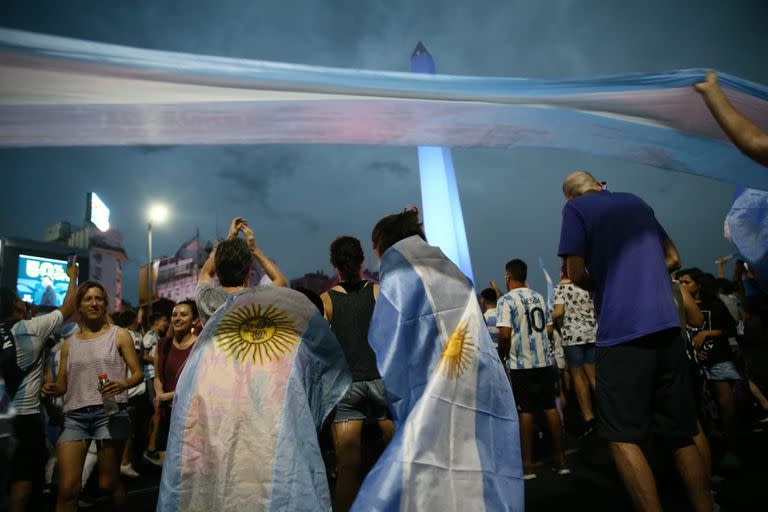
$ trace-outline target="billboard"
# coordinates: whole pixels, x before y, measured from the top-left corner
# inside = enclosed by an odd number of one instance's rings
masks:
[[[109,223],[110,210],[97,194],[93,192],[89,192],[87,196],[87,206],[86,219],[103,232],[108,231],[110,226]]]
[[[66,260],[55,259],[29,255],[19,254],[18,259],[18,271],[16,287],[17,294],[23,301],[41,306],[49,306],[56,307],[61,306],[69,284],[70,280],[66,273],[67,264]]]

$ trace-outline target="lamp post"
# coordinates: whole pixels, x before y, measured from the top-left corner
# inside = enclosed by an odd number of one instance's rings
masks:
[[[147,226],[148,240],[148,253],[147,276],[147,290],[148,296],[147,309],[147,319],[152,313],[152,300],[153,296],[152,285],[152,226],[153,222],[157,223],[161,223],[167,218],[168,212],[167,207],[157,204],[152,206],[151,206],[148,212],[148,222]]]

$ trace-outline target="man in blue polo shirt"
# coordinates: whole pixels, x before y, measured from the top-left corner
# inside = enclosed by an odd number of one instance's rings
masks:
[[[575,285],[592,290],[598,321],[597,346],[597,391],[598,432],[609,441],[617,467],[637,510],[661,510],[653,473],[638,443],[652,433],[667,441],[674,451],[676,463],[695,510],[712,510],[712,502],[703,462],[692,440],[697,431],[695,408],[688,381],[688,368],[668,272],[680,266],[676,249],[647,204],[632,193],[609,193],[587,172],[579,171],[568,176],[563,184],[563,192],[566,199],[558,254],[566,259],[568,275]]]

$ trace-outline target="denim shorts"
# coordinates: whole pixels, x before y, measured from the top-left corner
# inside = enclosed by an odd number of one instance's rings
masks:
[[[742,380],[743,378],[738,371],[734,362],[732,361],[725,361],[711,365],[703,367],[705,375],[708,380],[715,381]]]
[[[384,388],[381,379],[367,381],[360,381],[352,382],[347,393],[337,405],[334,423],[355,420],[376,420],[380,421],[388,418],[388,409],[386,400],[384,394]]]
[[[131,423],[128,411],[122,407],[118,413],[112,416],[107,416],[102,405],[95,405],[68,411],[64,416],[64,429],[57,443],[72,441],[91,440],[125,440],[132,437]]]
[[[586,364],[595,364],[595,343],[587,343],[587,344],[567,346],[563,346],[563,349],[566,361],[571,368],[578,368],[583,366]]]

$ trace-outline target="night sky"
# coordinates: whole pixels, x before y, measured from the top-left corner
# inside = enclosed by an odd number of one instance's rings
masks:
[[[349,1],[235,0],[167,2],[147,1],[4,1],[0,7],[0,26],[143,48],[326,66],[408,71],[411,50],[420,39],[435,58],[438,73],[560,79],[702,67],[713,68],[768,85],[767,1],[676,2],[648,0],[642,2],[478,0],[471,2],[393,0],[371,2]],[[87,191],[96,191],[112,210],[112,225],[123,233],[129,258],[124,271],[124,296],[136,303],[139,265],[146,259],[146,208],[154,200],[168,204],[172,216],[165,225],[155,227],[155,255],[171,254],[199,228],[203,240],[225,234],[232,216],[246,216],[266,253],[277,261],[290,279],[316,269],[331,273],[327,246],[335,236],[348,233],[361,239],[374,269],[378,266],[369,249],[371,228],[381,216],[420,202],[416,148],[396,147],[283,145],[279,146],[124,147],[0,149],[0,234],[40,240],[46,226],[59,220],[82,224]],[[561,181],[571,170],[586,169],[617,191],[631,191],[646,199],[678,246],[685,265],[714,270],[713,260],[734,250],[723,237],[723,224],[735,187],[698,177],[565,151],[524,149],[456,149],[453,155],[478,290],[492,278],[502,282],[504,262],[517,256],[529,261],[532,287],[545,291],[535,260],[541,255],[555,276],[560,265],[556,257],[562,204]]]

